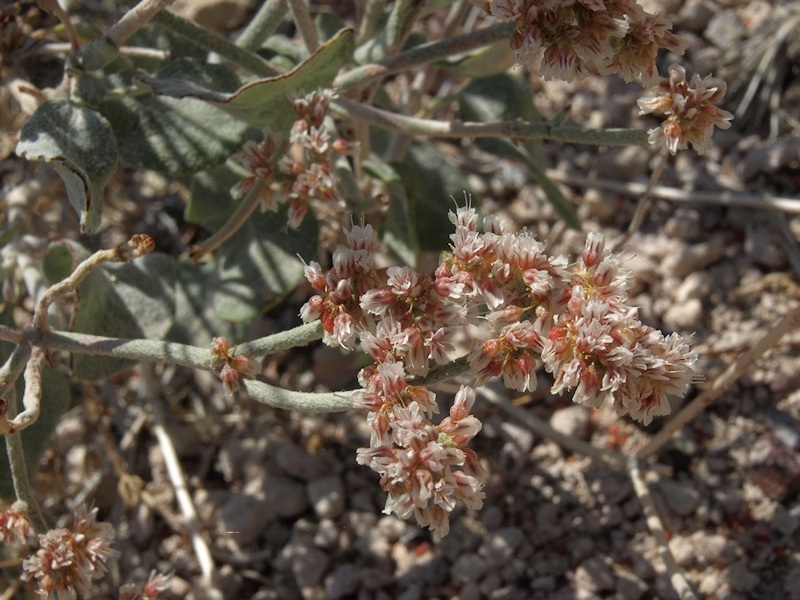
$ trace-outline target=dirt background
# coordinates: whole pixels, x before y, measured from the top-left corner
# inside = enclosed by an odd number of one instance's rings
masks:
[[[436,545],[418,525],[381,514],[385,500],[374,473],[355,463],[355,450],[370,437],[363,413],[317,416],[277,412],[240,396],[226,398],[213,375],[174,367],[143,366],[103,384],[73,386],[73,407],[58,427],[35,480],[46,513],[53,522],[81,502],[92,502],[115,527],[120,555],[94,597],[111,598],[122,583],[144,580],[151,569],[174,574],[167,598],[207,598],[215,594],[202,580],[198,557],[158,436],[158,420],[175,447],[197,515],[196,527],[210,549],[220,598],[287,599],[301,598],[424,599],[620,598],[627,600],[677,597],[628,475],[533,432],[490,399],[509,399],[557,430],[601,448],[633,453],[669,420],[658,419],[646,429],[605,409],[590,410],[549,394],[545,373],[535,394],[519,399],[493,384],[475,408],[485,427],[474,443],[490,474],[483,511],[455,510],[449,536]],[[715,147],[702,158],[687,150],[670,161],[659,184],[681,195],[677,200],[656,200],[642,228],[624,247],[624,264],[636,273],[632,297],[647,324],[693,336],[701,359],[689,401],[800,302],[797,274],[800,270],[800,171],[800,4],[754,0],[652,0],[645,7],[669,16],[690,47],[682,58],[663,57],[660,72],[677,59],[692,73],[721,75],[730,85],[723,107],[737,114],[732,130],[715,132]],[[643,470],[678,566],[700,598],[800,598],[800,353],[800,332],[793,330],[664,447]],[[627,227],[643,185],[658,158],[650,148],[603,149],[545,143],[549,171],[577,206],[586,229],[600,229],[613,243]],[[469,144],[448,144],[441,147],[464,171],[485,214],[495,213],[546,241],[551,252],[575,255],[583,246],[583,234],[565,229],[522,165],[485,155]],[[158,248],[178,254],[200,233],[181,219],[186,190],[161,176],[122,170],[114,182],[97,246],[114,244],[135,230],[168,241]],[[568,107],[567,123],[588,127],[655,127],[656,121],[637,116],[641,88],[610,77],[577,83],[543,82],[531,77],[535,103],[546,120]],[[52,239],[77,231],[58,179],[47,169],[24,163],[3,151],[3,209],[35,211],[43,238]],[[355,388],[357,367],[340,352],[317,344],[263,360],[263,380],[295,389],[322,391]],[[244,24],[255,4],[246,0],[179,2],[176,9],[227,34]],[[304,286],[255,322],[254,336],[294,326],[309,290]],[[22,181],[36,177],[36,204],[11,193]],[[95,19],[110,7],[104,2],[86,2],[71,9]],[[350,2],[319,2],[314,6],[347,14]],[[12,586],[16,569],[0,571],[0,588]],[[450,381],[436,390],[445,398],[458,387]],[[782,210],[771,210],[765,203],[783,197]]]

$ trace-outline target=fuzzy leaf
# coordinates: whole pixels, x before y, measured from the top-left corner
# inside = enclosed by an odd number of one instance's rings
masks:
[[[102,102],[99,108],[111,124],[118,141],[120,154],[124,162],[132,167],[149,169],[173,175],[192,173],[215,166],[223,162],[248,140],[260,138],[261,134],[246,123],[214,105],[191,97],[181,98],[160,97],[150,92]],[[188,59],[180,59],[165,67],[159,74],[165,78],[184,77],[219,90],[235,89],[239,82],[230,71],[218,65],[211,65]]]
[[[18,434],[22,436],[22,443],[29,480],[33,480],[42,455],[47,447],[51,436],[62,417],[69,407],[71,396],[69,383],[63,375],[46,364],[42,373],[42,403],[40,416],[35,423]],[[15,495],[5,442],[0,447],[0,498],[7,500],[15,500]],[[24,389],[23,381],[21,377],[16,383],[16,391],[19,407]]]
[[[174,309],[172,273],[172,261],[166,254],[152,253],[129,263],[107,264],[91,274],[78,288],[79,298],[78,313],[73,327],[76,332],[123,338],[164,339],[172,326]],[[82,380],[93,381],[104,379],[133,365],[131,361],[107,357],[77,354],[73,356],[72,369],[75,377]]]
[[[104,188],[117,169],[117,148],[111,126],[101,114],[87,107],[65,100],[52,100],[42,104],[22,128],[21,137],[16,149],[17,155],[30,160],[39,160],[49,163],[63,179],[70,202],[80,216],[81,232],[92,233],[100,223]]]
[[[416,142],[412,146],[403,162],[392,163],[392,166],[400,176],[406,197],[405,219],[416,233],[421,251],[439,252],[447,249],[452,228],[448,215],[450,209],[465,196],[471,195],[471,191],[462,173],[444,157],[434,144],[426,142]],[[403,199],[398,196],[392,195],[392,202],[402,203]],[[397,236],[401,236],[405,233],[400,231]]]
[[[200,99],[214,104],[255,126],[273,131],[288,131],[296,116],[292,106],[292,99],[297,95],[330,86],[339,69],[351,58],[354,32],[350,29],[344,29],[324,44],[312,55],[288,73],[252,82],[231,93],[212,89],[190,78],[180,76],[160,77],[139,77],[138,81],[150,88],[156,95],[187,99]]]
[[[172,337],[178,341],[200,345],[208,345],[213,337],[222,335],[232,339],[242,339],[252,318],[260,312],[274,305],[286,296],[303,278],[303,263],[298,256],[310,261],[316,255],[317,223],[309,214],[297,231],[286,230],[287,214],[285,205],[279,213],[254,213],[241,229],[216,250],[212,259],[203,265],[196,265],[187,258],[182,259],[176,264],[175,277],[176,326]]]

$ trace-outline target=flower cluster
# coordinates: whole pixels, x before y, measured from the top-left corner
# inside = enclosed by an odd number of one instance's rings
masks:
[[[354,403],[368,410],[372,434],[369,448],[359,449],[358,461],[381,474],[381,487],[389,493],[385,510],[406,517],[413,513],[419,523],[430,528],[437,539],[448,533],[450,513],[459,500],[471,507],[482,506],[484,473],[474,452],[465,447],[480,428],[480,422],[469,414],[475,394],[470,388],[462,388],[448,417],[437,425],[429,419],[440,411],[435,395],[425,387],[409,384],[408,375],[425,376],[431,362],[442,364],[450,360],[452,332],[467,323],[467,310],[461,301],[464,286],[456,282],[436,283],[410,268],[398,267],[376,270],[373,259],[377,244],[372,226],[353,226],[346,234],[347,245],[334,251],[332,270],[324,274],[319,264],[313,263],[306,267],[306,277],[317,292],[301,310],[303,321],[322,320],[326,344],[353,349],[357,339],[376,364],[363,369],[359,377],[364,389]]]
[[[147,582],[143,584],[126,584],[120,589],[119,600],[152,600],[158,597],[160,593],[168,589],[171,576],[159,574],[154,571],[150,575]]]
[[[477,231],[477,216],[472,208],[462,208],[452,217],[456,225],[451,255],[446,256],[436,275],[463,281],[473,288],[472,298],[487,305],[491,337],[473,349],[469,359],[478,383],[501,374],[507,387],[520,391],[532,390],[537,386],[534,372],[538,359],[554,377],[553,393],[575,391],[574,401],[598,407],[608,398],[620,414],[628,414],[646,424],[655,416],[669,412],[668,394],[682,395],[687,390],[696,356],[678,335],[667,336],[641,323],[636,308],[627,305],[627,290],[631,273],[604,249],[603,234],[590,233],[581,260],[570,267],[565,257],[549,257],[544,254],[542,245],[525,233],[506,233],[493,218],[483,234]]]
[[[667,119],[657,128],[650,130],[650,142],[667,150],[674,155],[680,149],[686,149],[690,143],[699,155],[711,147],[711,138],[714,126],[724,129],[728,129],[733,118],[732,114],[715,106],[725,95],[727,88],[726,83],[719,81],[713,81],[708,77],[704,79],[695,74],[688,82],[685,69],[676,64],[669,66],[669,77],[661,81],[657,88],[658,96],[638,100],[641,115],[657,112],[667,115]]]
[[[602,234],[590,233],[581,259],[571,265],[565,257],[550,257],[530,234],[506,232],[502,222],[488,216],[479,232],[477,211],[468,206],[449,214],[455,228],[450,251],[444,254],[432,280],[409,268],[374,269],[373,257],[376,244],[371,226],[353,227],[347,234],[348,245],[335,251],[332,270],[325,274],[316,262],[306,267],[306,276],[317,293],[300,311],[304,321],[322,320],[326,344],[354,349],[356,340],[375,362],[362,370],[358,378],[364,389],[354,403],[369,411],[370,447],[358,450],[358,461],[381,474],[381,485],[388,493],[386,512],[415,517],[440,537],[448,531],[447,518],[458,500],[473,508],[482,505],[484,473],[473,451],[465,447],[480,429],[480,422],[470,414],[475,395],[470,387],[461,387],[448,417],[436,425],[430,419],[440,411],[434,394],[411,377],[427,375],[431,361],[442,364],[452,360],[454,332],[468,325],[484,324],[484,336],[474,339],[468,360],[477,385],[500,375],[508,387],[520,391],[536,389],[538,365],[553,375],[552,393],[574,392],[574,401],[598,407],[608,400],[620,412],[648,424],[654,416],[669,413],[668,395],[683,395],[688,389],[696,356],[683,339],[674,334],[668,336],[640,322],[636,309],[626,304],[630,273],[605,248]]]
[[[516,29],[511,39],[511,47],[518,55],[520,62],[530,62],[541,53],[540,75],[546,79],[559,78],[569,81],[585,78],[593,69],[604,75],[619,74],[627,81],[639,80],[645,86],[657,83],[656,54],[662,48],[681,54],[686,44],[671,32],[671,24],[667,19],[648,13],[635,2],[625,0],[493,0],[488,7],[492,15],[515,23]]]
[[[110,547],[114,528],[108,523],[97,523],[97,508],[88,511],[83,507],[76,512],[72,530],[64,528],[56,529],[39,536],[39,549],[29,558],[23,562],[22,580],[36,582],[38,595],[48,598],[67,599],[76,597],[78,592],[89,598],[92,590],[92,580],[101,578],[106,571],[105,562],[118,553]]]
[[[234,198],[239,198],[252,190],[257,182],[263,182],[262,200],[265,210],[276,211],[280,204],[289,203],[289,227],[298,228],[309,210],[309,201],[316,200],[332,204],[341,202],[338,179],[332,158],[333,154],[344,154],[351,151],[349,144],[341,139],[332,139],[324,123],[327,108],[334,96],[332,90],[318,90],[295,100],[292,105],[299,117],[292,127],[288,146],[268,137],[262,142],[249,142],[235,157],[249,174],[230,190]]]
[[[224,387],[226,394],[231,395],[238,391],[241,387],[240,378],[254,378],[257,370],[257,364],[249,357],[242,355],[234,355],[233,347],[228,339],[224,337],[217,337],[212,340],[211,351],[213,367],[219,370],[219,375]]]
[[[0,511],[0,544],[15,544],[22,545],[27,543],[30,532],[30,525],[25,515],[19,512],[13,507],[5,511]]]

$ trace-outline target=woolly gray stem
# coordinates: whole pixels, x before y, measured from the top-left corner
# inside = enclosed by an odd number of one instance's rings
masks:
[[[288,11],[286,0],[267,0],[261,7],[244,30],[239,36],[236,41],[236,45],[250,51],[257,51],[263,43],[278,27]]]
[[[23,502],[26,506],[28,519],[35,533],[44,534],[49,528],[44,519],[30,485],[21,435],[5,435],[6,447],[15,494],[18,501]],[[8,411],[12,417],[16,412],[16,393],[13,386],[5,393],[5,399],[8,404]]]
[[[248,70],[257,75],[265,78],[281,74],[259,55],[239,46],[193,22],[178,16],[168,10],[164,10],[153,17],[152,22],[186,39],[195,45],[217,54],[221,57]],[[124,5],[131,7],[136,5],[136,0],[121,0]]]
[[[341,75],[335,79],[332,87],[340,91],[362,85],[387,76],[484,46],[510,37],[516,26],[512,23],[504,23],[459,36],[452,37],[445,40],[418,45],[410,51],[403,52],[379,62],[366,64]]]
[[[371,107],[347,99],[341,98],[334,101],[331,106],[340,115],[350,117],[391,131],[442,138],[478,138],[493,137],[524,140],[547,139],[568,143],[614,146],[647,145],[649,136],[646,131],[635,129],[586,129],[574,127],[560,127],[545,123],[517,121],[504,121],[489,123],[455,121],[441,121],[410,117]]]
[[[323,334],[323,329],[320,321],[316,321],[298,327],[237,345],[233,350],[234,355],[259,356],[272,355],[296,347],[306,345],[321,338]]]

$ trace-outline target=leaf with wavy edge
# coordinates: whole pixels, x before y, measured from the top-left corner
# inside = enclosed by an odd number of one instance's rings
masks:
[[[60,99],[46,102],[40,106],[28,122],[23,126],[16,152],[22,158],[47,162],[54,168],[64,181],[69,201],[80,216],[80,225],[82,233],[93,233],[100,223],[104,188],[116,170],[118,155],[116,143],[110,124],[101,114],[88,107],[65,100]]]
[[[158,78],[139,76],[136,81],[152,90],[154,94],[180,98],[189,97],[211,102],[253,125],[272,130],[288,130],[297,115],[292,108],[292,98],[296,95],[310,92],[316,89],[330,86],[341,67],[351,58],[354,45],[354,33],[352,29],[344,29],[323,45],[307,59],[286,74],[255,81],[245,85],[231,93],[213,91],[191,80],[178,77]]]

